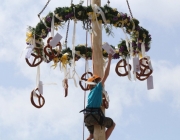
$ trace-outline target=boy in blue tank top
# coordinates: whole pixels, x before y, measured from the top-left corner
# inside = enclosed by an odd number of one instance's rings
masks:
[[[88,136],[87,140],[91,140],[93,139],[94,125],[96,125],[98,124],[107,128],[107,129],[105,133],[106,137],[106,139],[108,139],[112,132],[115,126],[115,124],[111,118],[107,117],[106,118],[100,108],[102,104],[102,93],[104,84],[109,74],[111,61],[112,57],[112,56],[110,53],[108,57],[109,59],[104,75],[102,79],[99,76],[95,75],[94,75],[87,80],[88,83],[89,81],[88,87],[90,90],[90,92],[88,96],[88,102],[85,110],[84,111],[85,116],[84,117],[85,126],[86,126],[90,133],[89,138]]]

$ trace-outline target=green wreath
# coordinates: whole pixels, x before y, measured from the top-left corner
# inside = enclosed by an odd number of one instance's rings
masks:
[[[77,19],[75,20],[82,21],[84,29],[89,30],[91,30],[91,27],[87,25],[90,22],[97,19],[97,21],[103,24],[108,35],[112,34],[112,26],[116,27],[117,28],[125,28],[125,32],[130,35],[132,44],[133,52],[134,54],[141,53],[141,44],[144,43],[145,45],[145,52],[149,51],[150,48],[151,36],[147,30],[140,26],[139,27],[139,22],[138,20],[134,18],[132,19],[125,13],[118,12],[114,7],[114,9],[106,5],[104,7],[100,7],[101,9],[104,13],[108,25],[106,24],[105,23],[102,17],[99,13],[94,13],[92,7],[90,6],[85,7],[80,4],[76,5],[73,4],[69,7],[59,7],[55,9],[54,14],[54,27],[57,31],[59,29],[58,28],[63,26],[67,21]],[[53,13],[51,12],[37,24],[35,28],[29,27],[28,29],[26,43],[28,44],[32,44],[32,41],[35,36],[36,44],[36,48],[38,48],[38,46],[41,51],[43,51],[44,44],[43,39],[45,39],[50,31],[51,31],[51,22],[53,17]],[[126,41],[122,40],[117,46],[115,55],[112,57],[115,59],[119,58],[121,56],[126,57],[130,56],[130,54],[126,45]],[[82,57],[83,56],[87,58],[91,59],[92,55],[92,51],[91,48],[85,47],[85,45],[79,45],[75,47],[76,52],[80,52],[80,55],[76,54],[77,61],[80,57]],[[59,57],[68,52],[68,59],[69,61],[72,57],[72,52],[70,48],[68,48],[61,51],[61,55],[59,55]],[[102,53],[104,57],[105,57],[109,56],[108,55],[103,49]],[[116,47],[111,46],[114,48]]]

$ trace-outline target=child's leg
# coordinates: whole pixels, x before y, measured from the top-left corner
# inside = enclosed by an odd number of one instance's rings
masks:
[[[106,135],[106,140],[108,139],[112,132],[115,126],[115,123],[113,121],[113,125],[107,129],[105,133]]]
[[[105,117],[104,120],[104,122],[103,127],[104,125],[107,129],[105,133],[106,137],[106,140],[109,138],[115,126],[115,125],[114,121],[110,118],[109,117]]]

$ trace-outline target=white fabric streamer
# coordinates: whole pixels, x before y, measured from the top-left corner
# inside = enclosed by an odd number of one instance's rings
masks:
[[[126,60],[128,68],[128,78],[131,82],[131,75],[129,63],[129,58],[126,58]]]
[[[130,57],[134,56],[133,55],[133,50],[132,43],[132,39],[130,42]]]
[[[36,88],[40,87],[39,86],[40,78],[40,64],[39,66],[38,64],[37,69],[36,82]]]
[[[103,20],[106,25],[107,23],[104,13],[101,9],[100,7],[95,4],[94,5],[93,3],[92,8],[94,12],[94,14],[96,18],[96,22],[98,26],[99,29],[101,29],[98,22],[96,13],[99,14],[101,14]]]
[[[142,58],[145,57],[145,44],[146,43],[142,42],[141,47]]]
[[[148,60],[148,64],[150,69],[153,70],[152,64],[151,63],[150,56],[146,56],[146,57]]]
[[[51,28],[51,37],[54,37],[54,14],[52,15]]]

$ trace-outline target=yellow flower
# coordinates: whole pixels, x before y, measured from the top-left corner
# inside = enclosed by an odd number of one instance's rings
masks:
[[[54,70],[57,66],[58,61],[59,63],[59,59],[60,58],[57,57],[53,58],[54,63],[55,64],[50,67],[54,67]]]
[[[60,60],[62,63],[63,67],[65,67],[68,62],[68,53],[67,53],[63,54],[63,55],[60,59]]]
[[[138,55],[139,55],[139,58],[142,58],[142,53],[140,51]]]
[[[59,18],[59,15],[57,14],[54,15]]]
[[[96,20],[96,15],[93,11],[93,14],[91,16],[91,20],[94,21]]]
[[[79,10],[78,15],[81,15],[82,11],[80,11]]]
[[[114,51],[117,53],[119,53],[119,50],[117,49]]]
[[[93,14],[93,12],[88,12],[87,15],[89,16]]]
[[[58,25],[55,21],[54,26],[58,26]]]
[[[119,23],[112,24],[115,25],[113,26],[117,27],[117,24]]]
[[[126,19],[125,18],[124,23],[127,23],[129,21]]]
[[[43,29],[40,31],[43,33],[45,33],[45,30]]]
[[[107,52],[104,50],[103,53],[104,54]]]
[[[119,12],[117,15],[117,17],[120,17],[121,16]]]
[[[80,51],[76,51],[76,54],[79,55],[80,55]]]
[[[143,34],[143,37],[146,38],[146,34]]]
[[[113,11],[116,12],[117,10],[117,8],[113,8]]]
[[[84,44],[79,44],[78,47],[82,47],[86,45]]]
[[[110,23],[110,20],[106,20],[107,23]]]
[[[124,21],[121,21],[120,19],[119,23],[121,23],[124,28]]]
[[[61,15],[60,17],[58,14],[54,15],[60,20],[63,20]]]
[[[99,15],[101,14],[96,14],[97,17],[101,16]]]
[[[26,35],[27,39],[26,37],[26,43],[31,43],[33,39],[33,35],[32,32],[27,32]]]

